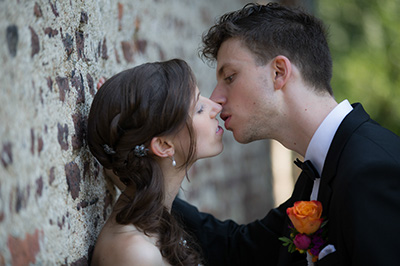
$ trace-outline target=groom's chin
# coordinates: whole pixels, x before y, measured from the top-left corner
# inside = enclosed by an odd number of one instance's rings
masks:
[[[238,143],[243,144],[247,144],[253,141],[252,139],[244,137],[238,134],[234,134],[236,133],[232,131],[233,133],[234,138]]]

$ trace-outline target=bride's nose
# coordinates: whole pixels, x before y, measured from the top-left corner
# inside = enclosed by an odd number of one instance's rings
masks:
[[[222,108],[223,107],[219,104],[209,99],[209,100],[211,107],[210,117],[213,118],[214,118],[221,112]]]

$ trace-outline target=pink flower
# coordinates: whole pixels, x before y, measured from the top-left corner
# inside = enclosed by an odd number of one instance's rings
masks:
[[[311,241],[310,237],[305,234],[297,234],[294,239],[293,242],[298,249],[303,250],[307,250],[311,243]]]

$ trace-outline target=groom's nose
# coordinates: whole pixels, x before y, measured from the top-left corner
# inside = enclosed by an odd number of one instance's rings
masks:
[[[214,89],[210,97],[211,100],[221,105],[224,105],[226,102],[226,97],[223,88],[217,84],[217,85]]]

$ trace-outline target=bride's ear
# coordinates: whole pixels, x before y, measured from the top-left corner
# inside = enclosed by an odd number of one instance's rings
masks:
[[[157,156],[164,158],[173,156],[175,152],[174,146],[172,142],[166,138],[162,137],[155,137],[151,140],[150,147],[150,148],[153,154],[155,154]]]

